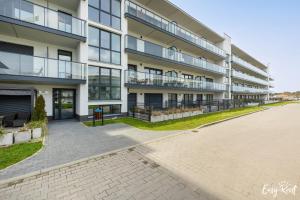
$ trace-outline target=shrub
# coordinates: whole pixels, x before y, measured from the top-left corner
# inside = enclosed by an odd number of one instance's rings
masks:
[[[0,136],[4,134],[5,134],[5,132],[4,128],[0,126]]]
[[[32,116],[32,121],[41,121],[45,120],[46,115],[45,108],[45,101],[42,95],[39,95],[37,98],[36,102]]]
[[[30,121],[32,122],[28,123],[28,126],[30,129],[41,128],[44,126],[44,121]]]
[[[27,124],[23,124],[25,125],[19,129],[19,132],[24,132],[29,130],[29,126],[28,128]]]

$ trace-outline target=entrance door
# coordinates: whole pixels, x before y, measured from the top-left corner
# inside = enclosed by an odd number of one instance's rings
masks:
[[[76,106],[75,99],[75,90],[69,89],[53,89],[53,117],[55,120],[66,119],[70,119],[75,118],[75,104]]]
[[[129,93],[128,96],[128,112],[132,112],[134,107],[137,105],[137,94],[135,93]]]
[[[61,11],[58,11],[58,26],[59,30],[66,31],[64,32],[72,33],[72,15]]]

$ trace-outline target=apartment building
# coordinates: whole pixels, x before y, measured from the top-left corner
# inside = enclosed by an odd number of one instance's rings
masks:
[[[103,106],[105,114],[111,116],[126,114],[131,107],[137,105],[161,108],[180,103],[188,104],[199,101],[210,101],[216,99],[268,99],[270,80],[268,72],[268,67],[231,43],[231,38],[226,35],[220,35],[209,28],[170,2],[163,0],[138,0],[134,1],[122,0],[15,0],[9,1],[0,0],[0,113],[17,112],[21,110],[32,111],[36,95],[43,95],[45,99],[47,116],[52,119],[62,119],[77,118],[84,121],[91,116],[94,108],[99,106]]]

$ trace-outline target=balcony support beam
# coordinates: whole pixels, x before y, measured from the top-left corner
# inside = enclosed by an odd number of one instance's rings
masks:
[[[74,79],[66,79],[56,78],[44,77],[28,76],[20,75],[16,75],[0,74],[0,82],[20,82],[25,83],[23,82],[32,83],[46,84],[63,85],[70,85],[85,84],[86,82],[86,80]]]

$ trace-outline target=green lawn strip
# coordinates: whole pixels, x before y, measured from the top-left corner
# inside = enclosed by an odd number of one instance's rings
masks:
[[[257,111],[263,110],[263,107],[248,107],[246,108],[242,108],[229,110],[221,112],[205,114],[197,116],[181,119],[171,120],[162,122],[152,123],[132,118],[128,117],[126,118],[110,119],[104,121],[104,125],[108,124],[119,123],[124,123],[137,128],[145,130],[161,131],[180,130],[186,130],[196,128],[203,125],[215,122],[221,120],[227,119],[238,116]],[[93,126],[93,122],[89,121],[83,123],[88,126]],[[101,125],[101,122],[96,122],[96,125]]]
[[[281,102],[278,102],[274,103],[266,104],[263,106],[273,107],[282,106],[295,103],[300,103],[299,101],[285,101]]]
[[[9,147],[6,147],[0,148],[0,169],[6,168],[7,167],[20,161],[32,155],[40,149],[43,145],[42,146],[42,142],[34,142],[32,143],[26,143],[13,145]]]

